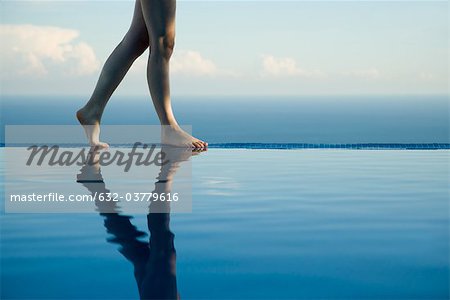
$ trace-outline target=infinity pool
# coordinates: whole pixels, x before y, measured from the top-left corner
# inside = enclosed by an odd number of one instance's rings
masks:
[[[300,298],[381,299],[449,299],[449,150],[365,150],[323,149],[279,150],[211,149],[192,158],[192,213],[172,213],[161,218],[145,216],[145,211],[130,218],[123,215],[101,215],[97,213],[73,214],[5,214],[2,203],[1,230],[1,299],[87,298],[92,299],[138,299],[142,280],[150,282],[148,288],[178,291],[180,297],[186,299],[296,299]],[[176,252],[171,248],[172,236],[166,238],[168,252],[162,256],[148,254],[148,226],[160,221],[166,225],[170,222]],[[105,175],[104,182],[108,189],[115,190]],[[8,176],[2,163],[2,176]],[[170,272],[159,271],[169,266]]]

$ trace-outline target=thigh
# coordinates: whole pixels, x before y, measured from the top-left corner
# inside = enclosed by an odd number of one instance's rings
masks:
[[[140,0],[136,0],[132,21],[129,29],[127,33],[125,38],[130,40],[133,44],[137,43],[141,43],[148,46],[149,44],[149,36],[143,14],[141,5]]]
[[[143,15],[147,30],[151,39],[158,39],[159,37],[163,37],[173,39],[175,35],[175,22],[176,0],[140,0]]]

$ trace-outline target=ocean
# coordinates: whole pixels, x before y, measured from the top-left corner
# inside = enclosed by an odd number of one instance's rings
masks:
[[[450,143],[449,124],[449,96],[350,96],[254,97],[179,97],[173,96],[174,110],[180,124],[191,125],[194,135],[211,143],[391,143]],[[85,100],[81,97],[14,97],[2,96],[2,124],[76,124],[75,111],[83,105]],[[112,97],[102,119],[103,124],[124,124],[128,125],[159,124],[150,97]],[[5,141],[3,132],[0,141]]]

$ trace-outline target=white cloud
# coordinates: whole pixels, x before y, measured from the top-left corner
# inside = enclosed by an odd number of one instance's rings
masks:
[[[358,78],[367,79],[376,79],[380,78],[381,74],[379,70],[376,68],[368,68],[370,69],[355,70],[342,73],[342,75],[347,76]]]
[[[297,62],[291,58],[278,58],[271,55],[261,55],[262,65],[262,71],[261,75],[265,77],[268,76],[282,77],[285,76],[299,76],[312,78],[323,77],[326,75],[319,70],[305,70],[297,66]]]
[[[199,52],[190,50],[179,50],[174,52],[170,67],[173,74],[178,74],[199,76],[212,75],[216,75],[220,73],[214,62],[208,59],[203,57]]]
[[[221,76],[238,77],[235,73],[225,70],[219,69],[213,61],[203,56],[200,52],[192,50],[175,49],[175,50],[170,62],[170,71],[172,75],[179,76],[194,76],[198,77],[205,76]],[[138,58],[134,63],[131,69],[132,72],[140,74],[146,70],[148,58],[148,53]]]
[[[13,75],[42,76],[51,73],[80,76],[94,73],[99,69],[100,63],[91,47],[87,43],[74,41],[79,37],[79,32],[75,30],[57,27],[28,25],[24,24],[22,25],[0,25],[0,37],[1,43],[0,50],[2,69],[2,76],[8,76]]]
[[[433,81],[435,78],[434,74],[426,72],[421,72],[418,77],[419,77],[420,80],[425,81]]]

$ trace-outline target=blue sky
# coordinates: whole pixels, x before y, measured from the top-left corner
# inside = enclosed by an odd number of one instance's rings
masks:
[[[448,1],[363,1],[335,1],[331,2],[295,1],[286,2],[272,1],[179,1],[177,8],[177,27],[176,46],[171,69],[173,95],[242,95],[383,94],[448,94]],[[102,64],[127,30],[132,16],[134,1],[1,1],[1,34],[2,94],[31,94],[88,95],[94,86]],[[117,92],[120,95],[148,95],[145,74],[146,53],[135,64]]]

